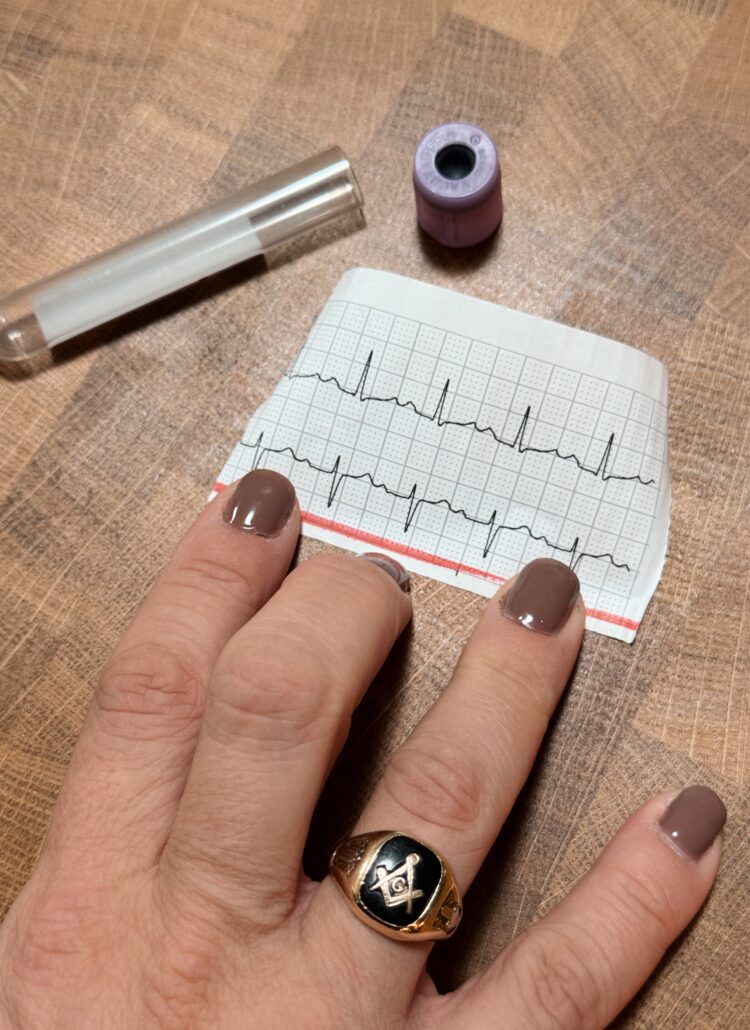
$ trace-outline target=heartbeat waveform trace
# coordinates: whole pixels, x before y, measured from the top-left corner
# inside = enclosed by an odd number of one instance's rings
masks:
[[[532,453],[555,455],[562,460],[574,462],[580,470],[601,478],[605,482],[611,479],[626,481],[635,481],[645,486],[655,485],[655,479],[644,479],[639,475],[624,476],[611,473],[608,468],[615,444],[615,433],[610,435],[598,465],[593,468],[584,464],[575,454],[564,454],[557,448],[540,448],[526,444],[524,439],[531,416],[531,406],[527,407],[513,440],[505,440],[492,426],[482,426],[475,421],[456,421],[443,416],[450,388],[450,378],[446,380],[435,408],[431,413],[419,409],[413,401],[401,399],[397,396],[379,396],[366,392],[374,354],[371,349],[355,388],[350,389],[343,385],[336,376],[325,376],[319,372],[303,373],[292,370],[285,375],[289,379],[316,379],[322,384],[333,383],[339,391],[364,403],[369,401],[391,403],[414,412],[418,416],[437,423],[439,427],[450,426],[472,429],[478,433],[491,436],[498,444],[518,451],[519,454]]]
[[[526,524],[515,525],[499,523],[496,510],[486,519],[470,514],[463,508],[455,508],[447,498],[433,499],[418,496],[416,482],[408,493],[402,493],[381,482],[376,481],[371,473],[365,472],[358,474],[340,471],[342,456],[338,455],[333,465],[329,468],[314,463],[308,458],[299,456],[291,446],[275,448],[263,445],[264,432],[262,430],[254,443],[240,442],[243,447],[257,451],[252,464],[253,470],[261,465],[267,454],[288,454],[296,462],[322,474],[332,476],[327,498],[327,507],[331,507],[344,482],[348,479],[367,482],[371,487],[381,490],[395,499],[409,502],[404,523],[404,532],[408,531],[417,517],[422,506],[443,507],[453,514],[458,515],[471,524],[487,527],[487,535],[483,550],[483,557],[487,557],[497,537],[502,531],[523,532],[535,541],[542,541],[553,550],[570,555],[570,566],[574,571],[584,558],[608,560],[614,567],[631,572],[630,566],[626,563],[617,562],[611,552],[597,554],[580,550],[580,538],[576,537],[569,547],[552,541],[544,534],[537,534]]]

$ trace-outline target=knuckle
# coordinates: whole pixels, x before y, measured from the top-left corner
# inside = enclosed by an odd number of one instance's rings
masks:
[[[133,717],[138,717],[138,735],[142,738],[144,722],[153,724],[157,732],[171,731],[177,726],[190,724],[200,716],[204,693],[204,684],[201,675],[193,665],[187,653],[178,656],[159,644],[138,644],[120,651],[113,656],[103,671],[95,694],[95,705],[115,732],[128,734],[133,724]]]
[[[13,979],[19,984],[36,989],[55,989],[64,987],[86,962],[90,953],[91,919],[82,898],[78,894],[60,890],[47,892],[34,900],[30,906],[25,905],[26,915],[22,922],[12,921],[9,928],[9,947],[7,951]]]
[[[227,564],[204,555],[192,555],[184,558],[163,572],[163,581],[166,587],[180,591],[195,592],[201,595],[215,600],[219,603],[226,603],[227,596],[244,602],[248,597],[248,593],[254,596],[258,591],[258,584],[251,569],[235,568]]]
[[[298,567],[298,575],[303,573],[307,575],[314,574],[320,576],[329,576],[336,581],[340,580],[342,572],[346,571],[353,560],[352,556],[331,551],[324,551],[310,557]]]
[[[327,702],[326,677],[322,661],[311,654],[306,655],[303,667],[293,655],[286,660],[276,648],[271,655],[260,657],[249,671],[235,666],[225,669],[217,679],[204,720],[207,732],[222,740],[244,739],[276,744],[281,747],[298,746],[320,735],[331,716],[330,706]]]
[[[200,943],[207,931],[223,939],[229,936],[258,938],[278,930],[286,921],[295,903],[296,878],[294,873],[269,880],[263,858],[248,857],[248,831],[241,826],[222,836],[221,847],[217,849],[211,836],[196,828],[174,834],[167,840],[160,859],[160,880],[169,899],[172,921],[185,923],[186,931],[180,935],[184,945],[194,937],[193,931],[201,931],[195,943]],[[258,903],[250,908],[238,906],[236,893],[227,885],[253,883]]]
[[[527,932],[505,955],[505,973],[510,976],[532,1019],[531,1025],[540,1030],[548,1027],[557,1030],[587,1030],[605,1025],[604,990],[583,953],[575,935],[549,927],[540,928]]]
[[[495,695],[498,683],[502,685],[502,701],[515,709],[520,699],[525,720],[536,715],[547,722],[557,702],[558,692],[553,689],[549,679],[530,659],[527,655],[510,652],[506,647],[503,651],[487,650],[473,657],[477,664],[475,676],[481,676],[493,685]]]
[[[323,552],[312,556],[297,567],[289,578],[304,592],[306,597],[311,593],[320,598],[341,598],[343,593],[351,594],[353,590],[360,592],[357,588],[358,580],[358,560],[352,556],[333,552]]]
[[[142,998],[144,1007],[157,1027],[175,1028],[195,1025],[210,1005],[215,984],[220,980],[220,969],[224,958],[223,939],[213,923],[199,916],[193,908],[188,919],[176,914],[162,925],[159,960],[146,973]]]
[[[300,566],[299,573],[315,577],[317,590],[339,598],[344,597],[371,610],[374,599],[381,603],[385,612],[394,610],[392,585],[387,575],[367,561],[353,555],[325,552],[314,556]]]
[[[681,922],[673,904],[668,888],[646,874],[637,873],[626,868],[620,868],[613,878],[609,888],[611,905],[618,914],[625,928],[630,930],[639,938],[644,937],[644,932],[655,937],[661,947],[665,949],[677,936],[681,928]]]
[[[441,752],[436,746],[430,750],[407,742],[392,755],[384,773],[383,785],[388,794],[408,813],[424,821],[445,828],[461,830],[474,825],[481,812],[482,800],[486,795],[485,776],[475,758],[446,750]]]

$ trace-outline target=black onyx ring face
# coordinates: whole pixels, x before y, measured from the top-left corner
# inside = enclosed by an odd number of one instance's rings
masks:
[[[443,878],[443,866],[437,855],[430,849],[408,836],[398,835],[385,841],[371,861],[360,885],[358,903],[373,918],[386,925],[398,928],[404,928],[421,919],[428,909]]]

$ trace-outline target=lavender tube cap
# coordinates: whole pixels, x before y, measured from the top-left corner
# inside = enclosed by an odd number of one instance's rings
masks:
[[[470,123],[452,122],[433,128],[422,138],[415,152],[413,178],[418,223],[425,232],[447,247],[461,248],[476,245],[491,235],[501,223],[503,211],[499,160],[494,142],[482,129]]]

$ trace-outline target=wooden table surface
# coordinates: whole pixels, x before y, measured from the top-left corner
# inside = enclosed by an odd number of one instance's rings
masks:
[[[750,1027],[750,874],[747,863],[750,686],[748,682],[748,336],[750,329],[750,4],[745,0],[319,0],[2,0],[0,7],[0,289],[13,289],[337,142],[352,157],[366,197],[367,225],[345,224],[143,311],[35,363],[0,373],[0,900],[6,908],[30,872],[100,666],[207,491],[247,418],[289,364],[326,296],[344,270],[360,263],[419,277],[634,344],[667,363],[671,381],[670,444],[674,490],[670,554],[661,583],[633,647],[592,634],[528,787],[468,900],[468,915],[457,938],[436,953],[435,976],[448,988],[479,967],[571,887],[629,811],[657,791],[701,781],[720,791],[730,809],[720,878],[704,910],[625,1014],[622,1027]],[[415,627],[356,718],[357,747],[346,752],[321,806],[310,850],[312,864],[353,816],[383,759],[439,694],[483,602],[438,582],[417,581]],[[500,238],[477,254],[447,256],[420,242],[414,224],[409,161],[424,130],[454,117],[478,122],[495,137],[501,153],[506,213]]]

